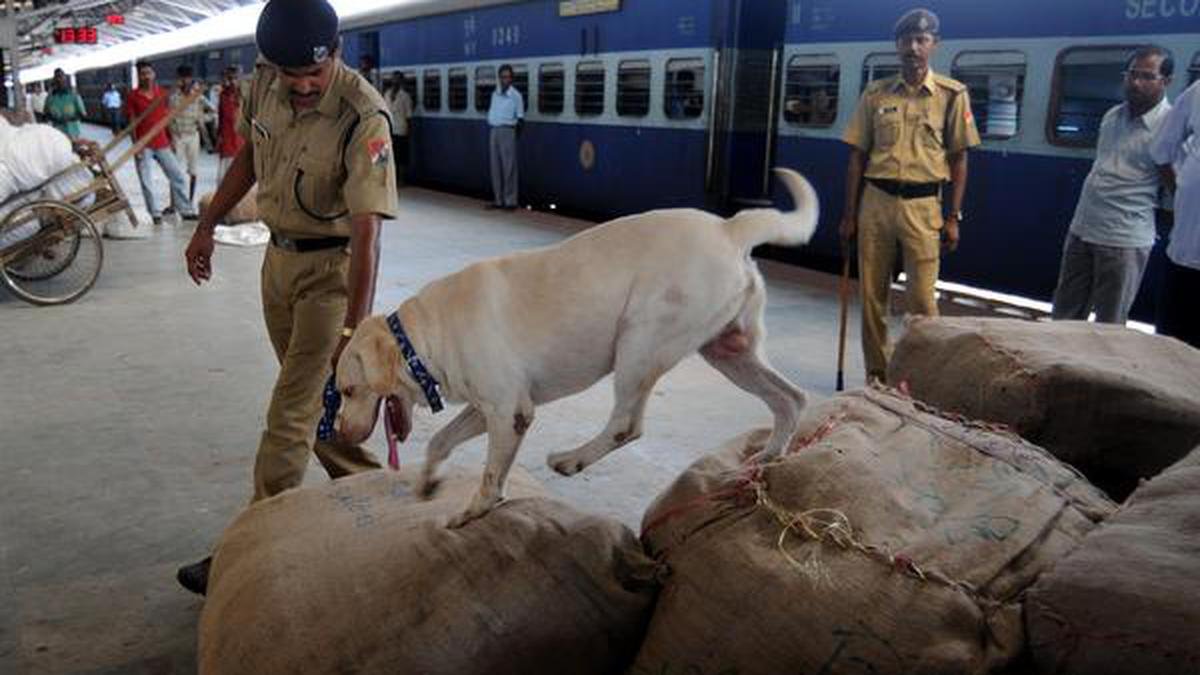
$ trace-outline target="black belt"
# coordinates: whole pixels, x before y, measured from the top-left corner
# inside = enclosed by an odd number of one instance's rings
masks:
[[[867,178],[870,183],[887,193],[902,199],[914,199],[931,197],[939,194],[942,186],[942,182],[918,183],[905,182],[889,179]]]
[[[275,246],[285,250],[302,253],[338,248],[343,248],[349,245],[350,239],[346,237],[330,237],[294,239],[272,231],[271,236],[271,243]]]

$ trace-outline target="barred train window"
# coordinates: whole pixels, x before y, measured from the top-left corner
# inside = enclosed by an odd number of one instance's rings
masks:
[[[1193,83],[1198,79],[1200,79],[1200,53],[1197,53],[1192,60],[1188,70],[1188,83],[1189,85]]]
[[[539,92],[538,111],[543,114],[553,115],[562,114],[564,107],[564,88],[565,78],[563,65],[557,63],[540,65],[539,71],[538,88]]]
[[[993,139],[1008,139],[1018,134],[1026,74],[1026,59],[1023,53],[1015,51],[963,51],[956,56],[951,67],[951,77],[968,86],[972,112],[981,137]]]
[[[872,81],[887,78],[899,74],[900,70],[900,62],[896,53],[871,53],[864,59],[860,89],[860,93],[865,90],[867,85]]]
[[[513,87],[521,94],[522,98],[523,112],[528,110],[529,102],[529,71],[528,66],[521,64],[511,65],[513,69]]]
[[[629,60],[620,62],[618,68],[617,97],[616,106],[618,115],[625,116],[644,116],[648,114],[650,107],[650,90],[651,68],[649,60]]]
[[[585,61],[578,64],[576,70],[575,111],[579,115],[601,115],[604,111],[604,101],[605,67],[602,61]]]
[[[409,95],[414,108],[418,105],[418,93],[417,76],[416,71],[401,71],[401,86]]]
[[[705,63],[701,58],[680,58],[669,60],[666,65],[666,76],[664,86],[664,112],[668,118],[676,119],[697,118],[703,114],[704,104]]]
[[[1051,123],[1047,130],[1050,142],[1055,144],[1082,147],[1094,147],[1098,136],[1100,123],[1105,112],[1123,101],[1123,74],[1128,60],[1135,48],[1127,46],[1073,47],[1060,52],[1056,65],[1052,95]]]
[[[447,75],[447,97],[448,109],[452,111],[461,111],[466,110],[468,101],[468,78],[466,68],[449,68]]]
[[[490,105],[492,92],[496,89],[498,75],[496,67],[490,66],[480,66],[476,68],[475,81],[475,110],[481,112],[488,112]]]
[[[835,55],[795,55],[788,60],[786,74],[783,112],[785,121],[793,125],[811,127],[828,127],[833,125],[837,116],[839,99],[840,67]]]
[[[440,111],[442,107],[441,84],[441,72],[436,69],[424,70],[423,77],[423,108],[427,111]]]

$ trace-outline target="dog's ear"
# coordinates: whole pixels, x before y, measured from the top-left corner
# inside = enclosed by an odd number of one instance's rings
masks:
[[[365,378],[369,388],[381,394],[387,394],[395,392],[401,388],[401,354],[398,346],[390,334],[373,329],[363,351],[363,365]]]

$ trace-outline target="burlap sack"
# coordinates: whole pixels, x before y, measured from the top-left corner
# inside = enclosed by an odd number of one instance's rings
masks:
[[[1076,467],[1115,498],[1122,499],[1135,488],[1140,478],[1153,476],[1188,453],[1200,440],[1200,352],[1175,339],[1144,334],[1124,327],[1076,322],[1033,322],[1000,319],[918,318],[911,319],[889,365],[889,382],[895,386],[905,382],[911,395],[935,406],[973,418],[1002,423]]]
[[[832,398],[808,411],[800,434],[784,457],[763,467],[743,459],[745,446],[755,450],[767,438],[764,431],[739,437],[693,465],[650,506],[642,525],[646,550],[666,562],[670,570],[634,669],[636,675],[668,673],[891,673],[952,674],[996,672],[1023,655],[1024,640],[1018,596],[1044,570],[1071,549],[1114,507],[1102,494],[1048,454],[1014,437],[967,426],[920,411],[913,402],[882,390],[865,390]]]
[[[510,500],[482,519],[454,531],[443,526],[478,486],[479,474],[450,473],[433,501],[415,499],[407,483],[391,472],[374,471],[315,488],[293,490],[250,507],[226,530],[217,550],[199,631],[199,673],[216,675],[325,674],[613,673],[628,665],[639,643],[655,597],[654,564],[644,556],[635,535],[619,523],[581,514],[549,498],[523,472],[515,471],[509,482]]]
[[[1137,490],[1116,515],[1086,537],[1081,546],[1040,579],[1029,592],[1026,604],[1026,623],[1032,650],[1040,672],[1074,674],[1182,675],[1200,673],[1200,448]]]
[[[230,225],[235,225],[243,223],[255,222],[259,220],[257,205],[257,185],[254,185],[247,193],[228,213],[221,224]],[[215,193],[207,193],[200,198],[199,209],[202,214],[208,209]]]

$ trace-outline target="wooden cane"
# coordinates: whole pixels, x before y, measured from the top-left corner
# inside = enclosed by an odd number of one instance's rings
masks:
[[[836,391],[840,392],[844,390],[844,369],[849,298],[850,274],[850,245],[846,243],[843,247],[843,267],[839,285],[840,317],[836,384]]]

